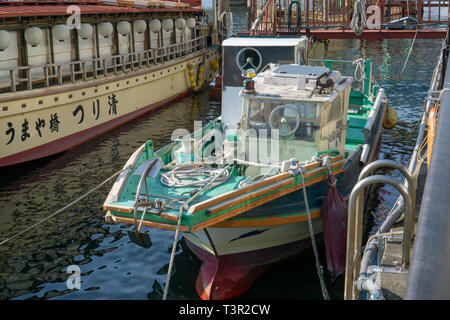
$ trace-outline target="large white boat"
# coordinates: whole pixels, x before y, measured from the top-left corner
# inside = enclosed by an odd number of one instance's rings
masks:
[[[73,1],[69,2],[41,1],[0,2],[0,167],[24,162],[48,156],[71,148],[111,129],[197,90],[214,79],[218,70],[218,56],[217,47],[212,45],[204,11],[199,0],[187,0],[191,3],[163,1]]]

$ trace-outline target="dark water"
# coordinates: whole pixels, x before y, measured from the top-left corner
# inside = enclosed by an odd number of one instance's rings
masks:
[[[0,247],[0,299],[162,299],[174,232],[150,229],[153,246],[147,250],[131,243],[126,233],[129,226],[105,224],[101,207],[110,187],[110,183],[81,202],[22,236]],[[7,238],[46,217],[86,192],[122,168],[133,151],[148,139],[152,139],[157,149],[169,142],[172,131],[178,128],[192,129],[194,120],[209,122],[220,114],[221,105],[208,101],[208,92],[187,98],[148,115],[60,155],[28,164],[0,170],[0,241]],[[392,130],[384,131],[380,153],[380,157],[408,163],[416,135],[413,130],[421,112],[433,69],[437,61],[441,40],[418,40],[415,44],[403,78],[398,79],[412,40],[384,40],[380,41],[332,40],[327,46],[319,42],[313,47],[312,57],[353,60],[361,56],[372,59],[375,79],[386,89],[390,104],[398,112],[398,125]],[[302,256],[272,268],[239,299],[323,299],[311,251]],[[195,291],[195,279],[200,263],[187,249],[184,241],[180,241],[175,259],[168,299],[199,299]],[[380,220],[387,209],[395,202],[397,195],[389,186],[378,191],[380,205],[374,215],[376,220]],[[69,274],[65,271],[72,264],[81,268],[81,289],[68,289],[66,283]],[[342,278],[332,285],[327,278],[328,288],[333,299],[342,299]],[[239,12],[243,17],[246,12],[236,7],[235,22],[239,28]],[[320,247],[321,264],[326,267],[324,249]],[[394,177],[402,178],[399,173],[393,172]]]

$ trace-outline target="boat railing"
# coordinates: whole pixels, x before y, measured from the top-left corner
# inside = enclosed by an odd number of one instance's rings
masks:
[[[73,61],[66,63],[53,63],[40,65],[20,66],[0,71],[5,71],[9,72],[9,79],[4,82],[9,83],[9,87],[3,88],[2,91],[6,90],[10,92],[24,91],[38,88],[55,86],[67,83],[72,83],[109,76],[129,73],[177,59],[200,50],[206,47],[206,36],[201,36],[185,42],[173,44],[161,47],[147,49],[139,52],[119,54],[107,57]]]

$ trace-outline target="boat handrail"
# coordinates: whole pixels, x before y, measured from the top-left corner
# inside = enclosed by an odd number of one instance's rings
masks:
[[[206,36],[200,36],[185,42],[173,44],[165,46],[147,49],[140,52],[136,51],[129,53],[119,54],[106,57],[97,57],[87,60],[79,60],[62,63],[50,63],[35,65],[21,66],[5,69],[0,69],[0,72],[3,71],[9,72],[10,92],[30,90],[43,86],[37,86],[35,82],[42,83],[46,87],[61,85],[65,82],[70,82],[87,81],[89,77],[96,79],[100,76],[116,75],[138,70],[144,67],[148,68],[154,65],[179,58],[183,56],[200,50],[206,47]],[[43,71],[41,75],[33,74],[33,70],[39,70]],[[69,72],[64,72],[65,66],[69,65]],[[57,79],[56,83],[49,80]],[[9,82],[6,79],[2,82]]]

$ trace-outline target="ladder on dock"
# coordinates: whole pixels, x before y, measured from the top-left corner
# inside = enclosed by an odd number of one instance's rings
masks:
[[[373,161],[365,167],[358,178],[358,182],[353,189],[350,196],[349,203],[347,234],[346,268],[344,294],[344,299],[349,300],[355,300],[359,299],[359,291],[368,291],[370,294],[369,299],[382,299],[383,297],[381,288],[375,282],[375,278],[379,272],[404,273],[407,269],[410,262],[410,251],[413,232],[414,234],[415,198],[417,180],[405,166],[390,160],[382,160]],[[401,269],[393,268],[375,268],[379,267],[383,250],[383,239],[387,237],[392,237],[392,233],[388,233],[394,223],[398,220],[398,216],[385,221],[376,235],[369,239],[363,254],[362,254],[363,198],[360,194],[370,185],[379,183],[388,184],[392,186],[399,191],[405,202],[405,210],[401,265]],[[380,168],[399,169],[406,178],[407,182],[406,186],[402,184],[397,180],[391,177],[382,175],[370,175]],[[378,251],[379,260],[376,266],[369,265]]]

